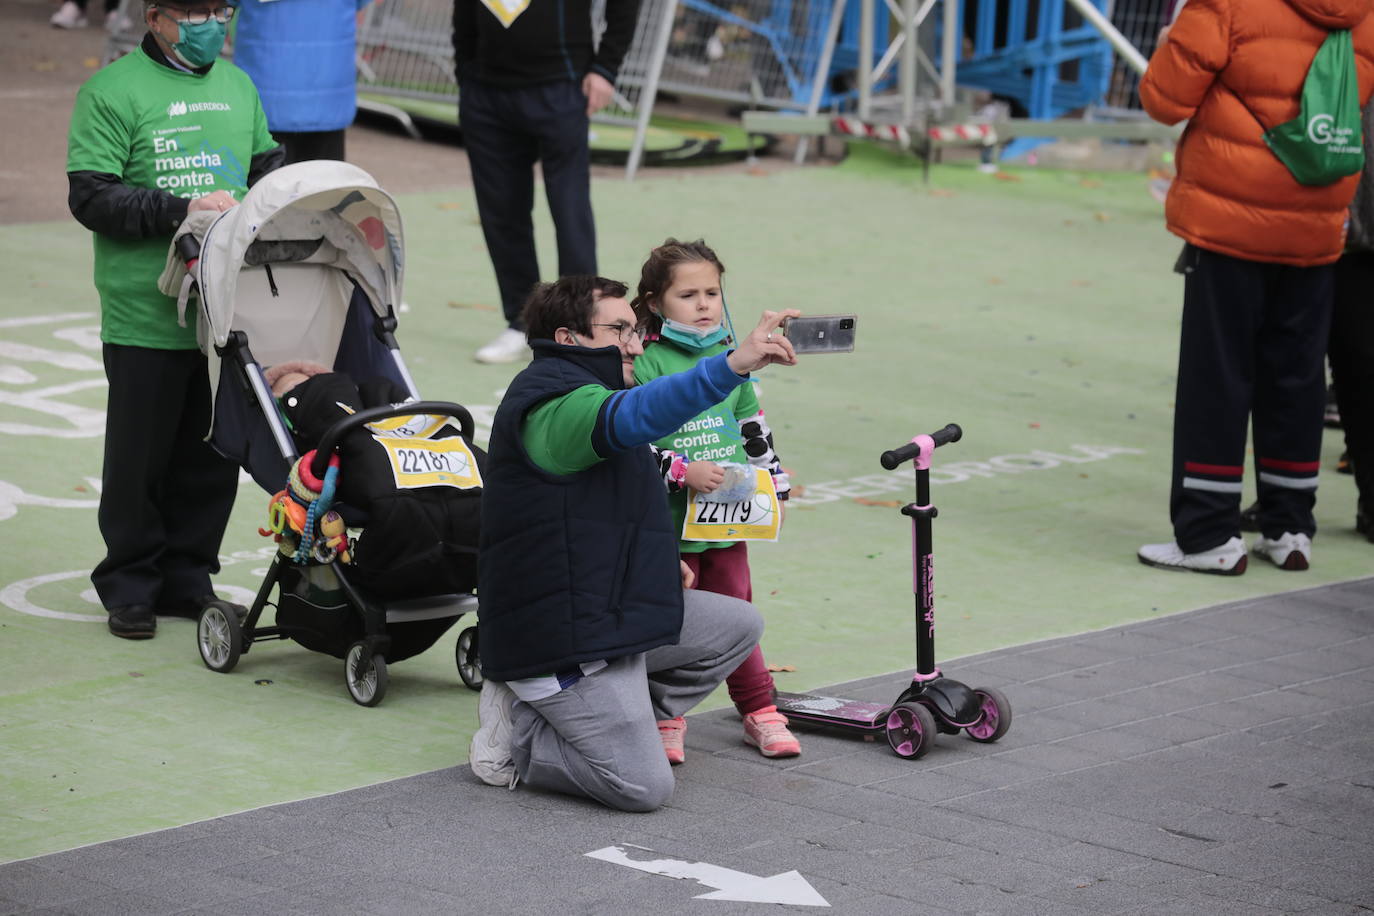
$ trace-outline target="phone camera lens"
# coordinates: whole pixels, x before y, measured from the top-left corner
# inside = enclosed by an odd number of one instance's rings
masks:
[[[841,330],[848,330],[854,328],[854,319],[850,318],[842,319],[839,326]]]

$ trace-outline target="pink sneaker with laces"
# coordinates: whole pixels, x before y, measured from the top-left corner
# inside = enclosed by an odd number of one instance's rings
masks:
[[[776,706],[768,706],[743,716],[746,743],[756,747],[762,755],[769,758],[798,756],[800,752],[799,740],[789,731],[787,718],[776,710]]]
[[[685,719],[681,716],[671,719],[657,721],[657,723],[666,757],[671,765],[679,765],[685,761],[684,741],[686,725]]]

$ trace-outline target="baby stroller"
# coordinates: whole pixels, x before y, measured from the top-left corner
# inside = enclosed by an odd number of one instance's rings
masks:
[[[191,299],[198,300],[198,343],[208,359],[213,411],[210,441],[218,451],[240,464],[273,498],[269,531],[281,544],[245,618],[211,605],[199,617],[196,642],[206,667],[227,674],[257,641],[288,639],[343,660],[345,685],[355,703],[374,707],[388,690],[388,666],[430,648],[462,615],[476,611],[476,551],[482,453],[471,444],[474,423],[468,411],[456,403],[421,400],[394,338],[403,277],[403,231],[396,203],[366,172],[345,163],[318,161],[286,166],[264,177],[237,206],[223,213],[193,213],[175,236],[160,287],[177,298],[183,322]],[[398,488],[407,498],[443,488],[449,505],[464,513],[441,537],[406,556],[382,553],[383,535],[368,539],[387,518],[365,507],[332,504],[339,479],[348,480],[349,468],[339,462],[349,442],[375,441],[400,458],[423,452],[424,468],[396,468]],[[328,426],[305,457],[267,383],[264,367],[306,360],[334,378],[368,379],[392,395],[380,404],[356,409],[339,402],[344,417]],[[474,626],[459,640],[456,662],[467,686],[481,686]],[[426,529],[411,517],[385,534],[388,543]],[[275,607],[275,625],[263,625],[267,606]],[[401,484],[402,471],[425,471]],[[471,536],[452,536],[455,525]]]

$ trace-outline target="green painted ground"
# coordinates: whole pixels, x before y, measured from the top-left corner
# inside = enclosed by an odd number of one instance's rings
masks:
[[[1163,573],[1136,564],[1137,544],[1169,537],[1165,502],[1180,283],[1168,270],[1176,253],[1142,177],[1022,171],[1003,181],[954,167],[936,168],[927,187],[917,165],[863,149],[842,168],[597,183],[595,189],[603,272],[636,277],[641,257],[667,234],[707,237],[728,264],[727,289],[737,320],[749,324],[765,306],[860,314],[860,350],[851,356],[818,356],[766,376],[763,393],[785,462],[808,493],[791,509],[781,542],[754,550],[755,590],[770,625],[764,643],[769,661],[796,667],[779,684],[798,689],[901,669],[914,664],[907,525],[891,504],[909,497],[910,475],[880,470],[879,452],[952,420],[965,426],[965,440],[936,455],[941,658],[1232,600],[1369,574],[1370,547],[1352,534],[1353,485],[1333,472],[1323,477],[1314,570],[1291,575],[1257,564],[1239,580]],[[103,393],[87,235],[73,223],[0,226],[0,656],[7,672],[0,699],[0,860],[25,857],[461,763],[475,719],[476,696],[457,684],[452,633],[426,654],[394,667],[389,698],[375,710],[356,707],[345,694],[340,663],[289,644],[259,644],[228,677],[211,673],[198,661],[191,622],[166,621],[150,644],[108,637],[84,576],[102,554],[93,509],[100,466]],[[494,286],[469,191],[405,196],[410,264],[400,338],[424,392],[490,410],[514,369],[475,365],[469,354],[499,327]],[[245,483],[226,543],[225,592],[241,595],[259,581],[265,497]],[[540,209],[540,245],[552,253],[552,230]],[[1334,464],[1339,438],[1329,434],[1324,464]]]

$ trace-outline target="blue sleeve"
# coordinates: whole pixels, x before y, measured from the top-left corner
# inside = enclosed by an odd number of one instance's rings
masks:
[[[728,352],[701,360],[688,370],[656,378],[645,384],[612,394],[602,405],[592,436],[592,444],[597,454],[604,458],[654,441],[670,433],[701,412],[725,399],[739,385],[748,381],[748,376],[737,375],[727,362]]]

